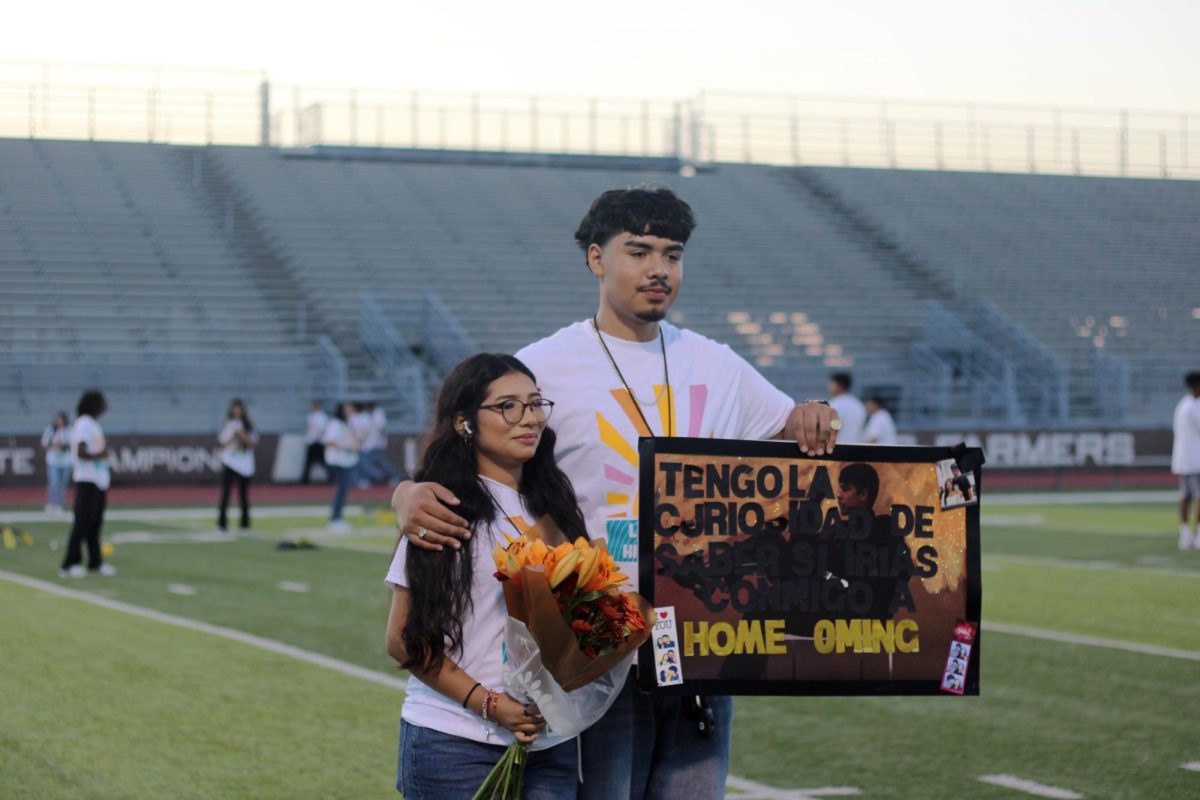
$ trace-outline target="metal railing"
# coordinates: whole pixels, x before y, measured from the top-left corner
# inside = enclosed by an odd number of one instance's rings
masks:
[[[376,370],[388,383],[400,405],[399,411],[404,416],[395,422],[420,430],[425,422],[427,396],[423,366],[413,353],[412,348],[395,329],[371,296],[365,291],[360,294],[359,319],[359,339],[363,349],[371,359]]]
[[[316,145],[667,157],[694,162],[725,162],[1200,178],[1200,112],[805,95],[768,95],[701,91],[694,97],[662,100],[489,93],[460,93],[276,85],[254,72],[127,70],[116,76],[101,68],[0,64],[0,136],[105,139],[179,143],[256,144],[298,148]]]
[[[465,331],[456,317],[446,307],[433,291],[425,291],[422,298],[422,352],[439,374],[444,375],[465,358],[478,352],[480,348]]]

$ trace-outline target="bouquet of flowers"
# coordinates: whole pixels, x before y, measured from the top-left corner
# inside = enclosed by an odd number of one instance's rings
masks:
[[[603,716],[622,689],[636,650],[650,635],[648,623],[654,612],[639,595],[619,590],[628,583],[602,541],[594,544],[581,537],[571,544],[548,517],[531,530],[495,549],[496,577],[502,582],[508,615],[505,637],[507,659],[504,672],[505,690],[514,697],[537,705],[549,731],[562,736],[575,736]],[[512,744],[476,794],[475,800],[520,798],[528,745]]]

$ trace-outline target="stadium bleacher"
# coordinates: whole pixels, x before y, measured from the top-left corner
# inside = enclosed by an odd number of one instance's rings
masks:
[[[54,408],[70,406],[79,389],[94,383],[127,396],[108,421],[112,430],[208,431],[232,394],[247,395],[266,430],[295,427],[308,397],[330,389],[389,401],[392,419],[408,425],[406,387],[431,387],[454,354],[480,346],[509,352],[595,310],[595,288],[571,236],[588,203],[603,189],[652,181],[673,186],[694,206],[700,224],[688,251],[686,285],[672,320],[729,344],[797,398],[821,394],[827,372],[843,368],[898,399],[902,424],[1160,424],[1183,365],[1200,343],[1194,286],[1200,251],[1200,186],[1192,182],[834,168],[791,168],[717,164],[682,178],[673,160],[472,159],[349,148],[300,150],[0,139],[0,396],[7,430],[40,429]],[[978,369],[1009,373],[1028,385],[1063,374],[1066,405],[1057,411],[956,366],[969,355]],[[941,369],[968,391],[962,405],[929,403],[926,369]],[[342,384],[330,383],[322,362],[345,362]],[[380,356],[380,342],[391,343],[400,371]]]

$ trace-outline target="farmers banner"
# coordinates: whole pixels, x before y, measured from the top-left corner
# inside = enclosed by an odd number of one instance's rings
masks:
[[[979,687],[980,558],[979,528],[982,452],[979,448],[839,446],[830,457],[804,457],[793,443],[675,438],[640,440],[640,590],[655,609],[654,633],[639,654],[639,683],[644,690],[684,694],[978,694]]]

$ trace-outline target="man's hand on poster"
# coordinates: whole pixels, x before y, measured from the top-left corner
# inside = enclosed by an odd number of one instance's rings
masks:
[[[784,429],[776,438],[796,441],[801,451],[807,455],[816,456],[831,454],[836,445],[837,431],[841,429],[842,424],[836,410],[823,401],[811,401],[795,406],[786,423]]]
[[[466,521],[451,509],[461,503],[452,492],[439,484],[430,482],[420,483],[405,481],[394,490],[391,502],[399,533],[407,538],[410,545],[421,549],[439,551],[447,547],[459,550],[462,540],[470,539],[471,534]]]

